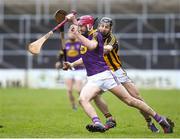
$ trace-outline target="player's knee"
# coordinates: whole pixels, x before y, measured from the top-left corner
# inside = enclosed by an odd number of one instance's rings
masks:
[[[142,101],[144,101],[142,97],[139,95],[138,94],[137,99],[138,99]]]
[[[82,87],[77,87],[76,91],[77,90],[79,92],[81,92]]]
[[[71,89],[67,89],[68,94],[72,94],[72,90]]]
[[[141,104],[141,100],[140,100],[133,98],[130,102],[129,106],[136,107],[136,108],[140,106]]]
[[[133,97],[137,99],[142,100],[141,96],[139,94],[135,94]]]
[[[134,106],[135,104],[135,99],[132,98],[132,97],[128,97],[124,99],[124,102],[129,106]]]
[[[81,105],[86,102],[88,101],[85,97],[81,96],[80,95],[78,100],[80,105]]]
[[[135,91],[132,96],[137,99],[142,100],[143,100],[142,97],[141,97],[139,92],[137,91]]]

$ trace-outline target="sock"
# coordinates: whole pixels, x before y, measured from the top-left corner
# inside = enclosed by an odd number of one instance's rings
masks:
[[[101,123],[101,122],[99,118],[100,117],[93,117],[92,120],[94,124]]]
[[[149,117],[145,119],[147,123],[151,123],[152,119]]]
[[[159,123],[161,121],[162,117],[156,113],[154,117],[153,117],[156,121],[157,122]]]
[[[109,113],[107,113],[103,115],[108,119],[113,117],[112,116],[110,113]]]
[[[73,107],[73,111],[74,109],[76,112],[77,108],[77,105],[73,105],[72,109]]]

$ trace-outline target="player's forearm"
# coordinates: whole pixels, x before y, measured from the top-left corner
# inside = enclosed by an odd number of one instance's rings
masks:
[[[72,63],[71,64],[72,67],[75,67],[83,64],[83,62],[82,58],[81,58],[77,60]]]
[[[82,35],[78,33],[76,34],[78,39],[80,40],[78,41],[82,41],[80,42],[90,50],[92,50],[96,48],[97,46],[97,42],[94,40],[90,40],[85,37]]]
[[[76,18],[73,18],[72,22],[74,23],[72,24],[78,25],[78,22]]]

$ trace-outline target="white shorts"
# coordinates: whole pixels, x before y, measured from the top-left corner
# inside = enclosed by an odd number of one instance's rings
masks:
[[[86,85],[94,85],[100,88],[101,90],[106,91],[115,87],[118,85],[117,80],[117,79],[113,74],[111,71],[107,70],[106,71],[96,74],[97,75],[88,76],[87,79],[88,80]]]
[[[86,70],[82,69],[83,70],[71,70],[63,71],[62,76],[65,78],[63,79],[68,79],[81,80],[85,80],[86,78]]]
[[[118,82],[123,83],[132,82],[130,78],[128,77],[126,72],[124,72],[126,71],[121,68],[119,69],[114,72],[113,72],[116,77],[117,77],[118,81]]]

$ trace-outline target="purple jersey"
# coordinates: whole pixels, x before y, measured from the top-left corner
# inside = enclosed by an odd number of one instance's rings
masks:
[[[103,54],[104,49],[103,42],[103,38],[100,32],[94,31],[95,30],[91,31],[95,33],[91,33],[88,37],[89,40],[95,39],[98,43],[98,46],[93,50],[88,50],[87,47],[83,46],[81,46],[81,56],[84,64],[86,68],[87,74],[87,76],[95,75],[96,74],[102,72],[106,70],[110,70],[109,69],[104,59]]]
[[[76,41],[74,42],[66,41],[65,46],[66,57],[66,61],[71,62],[71,63],[79,59],[80,58],[81,58],[80,50],[81,44],[80,42]],[[76,66],[75,69],[82,69],[85,67],[83,66]]]

